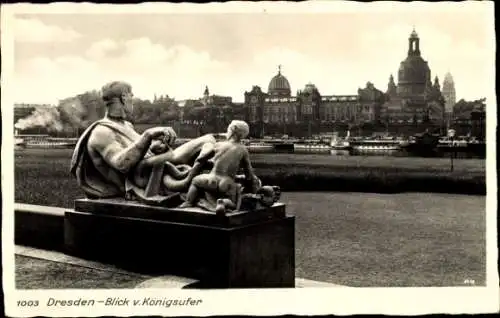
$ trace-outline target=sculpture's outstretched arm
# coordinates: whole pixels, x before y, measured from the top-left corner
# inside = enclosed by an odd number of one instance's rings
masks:
[[[199,159],[210,153],[211,149],[215,143],[215,138],[211,135],[204,135],[188,142],[180,146],[175,149],[170,149],[163,153],[152,156],[141,161],[140,166],[153,166],[167,162],[169,162],[175,165],[192,163],[192,160],[196,158],[194,157],[201,152]],[[203,147],[207,148],[207,150],[202,150]]]
[[[149,166],[149,167],[158,165],[163,164],[165,164],[165,162],[171,162],[174,156],[174,152],[170,147],[166,152],[148,157],[141,160],[140,165],[141,166]]]
[[[138,163],[145,155],[152,141],[152,137],[146,133],[142,134],[138,140],[129,146],[125,148],[115,140],[115,133],[109,128],[102,126],[97,126],[92,132],[88,142],[89,147],[98,152],[107,164],[123,173],[127,173],[131,169],[138,164]]]

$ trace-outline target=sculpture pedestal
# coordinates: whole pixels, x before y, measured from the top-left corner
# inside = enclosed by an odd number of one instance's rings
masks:
[[[200,288],[260,288],[295,287],[295,258],[294,237],[295,217],[285,215],[285,204],[276,204],[272,207],[254,211],[233,212],[223,216],[196,208],[188,209],[178,209],[149,206],[139,203],[117,199],[95,200],[84,199],[75,201],[75,208],[65,212],[65,243],[68,253],[77,256],[107,262],[134,271],[162,275],[166,274],[187,276],[201,280]]]

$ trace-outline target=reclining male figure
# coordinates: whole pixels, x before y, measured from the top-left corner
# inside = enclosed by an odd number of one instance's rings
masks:
[[[149,180],[151,167],[161,162],[171,170],[166,169],[167,174],[187,176],[191,167],[185,167],[182,172],[174,169],[177,165],[190,165],[200,152],[204,144],[215,143],[215,138],[211,135],[205,135],[192,140],[173,150],[168,147],[158,150],[159,146],[157,140],[165,140],[167,144],[172,144],[176,137],[174,130],[169,127],[156,127],[148,129],[141,134],[137,133],[128,119],[133,112],[133,97],[131,84],[117,81],[106,84],[102,89],[102,98],[106,105],[106,113],[104,118],[93,123],[81,136],[75,148],[71,164],[71,173],[76,176],[80,186],[87,196],[92,198],[123,197],[127,194],[129,180],[135,189],[144,190]],[[162,185],[170,190],[168,184]]]

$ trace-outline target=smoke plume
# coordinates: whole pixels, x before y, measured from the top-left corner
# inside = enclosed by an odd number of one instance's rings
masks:
[[[54,107],[44,107],[40,106],[35,109],[33,113],[26,118],[19,119],[17,123],[15,124],[15,128],[22,130],[32,128],[38,127],[42,127],[47,128],[51,130],[61,131],[63,129],[63,125],[60,120],[60,114],[58,110]]]
[[[88,124],[88,120],[86,120],[87,114],[88,112],[86,108],[77,97],[62,100],[57,107],[44,107],[40,106],[35,109],[32,114],[25,118],[19,119],[14,128],[22,130],[33,128],[44,128],[50,131],[60,132],[65,130],[79,128],[85,128]]]

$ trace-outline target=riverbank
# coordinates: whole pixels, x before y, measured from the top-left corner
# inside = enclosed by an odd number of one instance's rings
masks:
[[[475,159],[468,159],[454,160],[453,173],[450,168],[450,158],[433,158],[357,156],[336,156],[305,154],[252,154],[253,165],[265,184],[279,184],[284,191],[323,191],[354,192],[394,193],[407,192],[426,192],[482,195],[486,195],[486,175],[485,160]]]
[[[265,184],[279,185],[283,191],[322,191],[392,193],[409,192],[429,192],[486,195],[486,184],[485,161],[473,159],[455,160],[455,170],[451,173],[449,159],[439,158],[385,157],[372,157],[284,154],[251,154],[252,160],[256,172]],[[69,172],[69,165],[72,149],[23,149],[15,152],[15,202],[64,207],[71,207],[75,198],[84,196]]]

